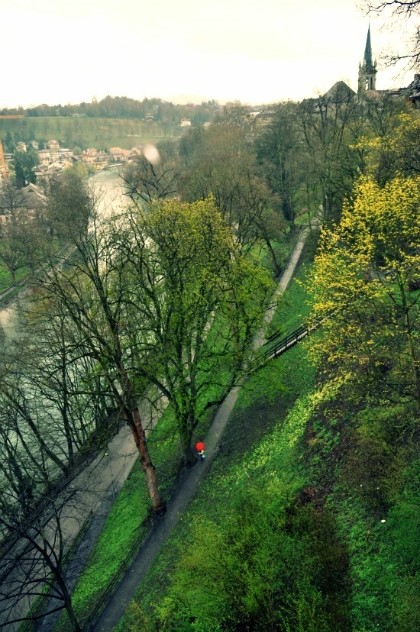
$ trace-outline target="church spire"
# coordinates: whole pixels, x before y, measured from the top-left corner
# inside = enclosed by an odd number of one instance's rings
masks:
[[[369,90],[376,90],[376,75],[377,73],[376,62],[373,62],[371,41],[370,24],[369,26],[366,41],[363,62],[359,66],[358,90],[359,96]]]
[[[366,68],[371,69],[374,67],[372,57],[371,37],[370,30],[370,24],[369,26],[366,41],[365,49],[364,54],[364,58],[363,62],[366,67]]]

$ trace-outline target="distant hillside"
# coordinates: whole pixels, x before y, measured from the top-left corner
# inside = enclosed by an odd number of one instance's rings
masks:
[[[215,101],[211,101],[200,104],[176,104],[156,98],[150,99],[146,98],[141,101],[125,97],[114,97],[108,96],[99,101],[93,100],[89,103],[83,102],[79,104],[55,105],[43,104],[27,108],[5,108],[0,110],[0,116],[21,115],[32,117],[57,117],[78,116],[116,118],[131,118],[148,119],[171,123],[176,123],[185,118],[192,119],[196,123],[213,119],[215,115],[222,107]]]
[[[7,109],[0,110],[0,138],[7,149],[11,140],[15,143],[21,141],[27,143],[33,140],[43,142],[52,139],[60,140],[61,145],[72,148],[77,146],[83,149],[90,147],[106,150],[115,145],[128,149],[136,145],[180,136],[183,127],[190,125],[195,126],[214,120],[221,108],[215,101],[198,105],[191,104],[177,105],[157,99],[146,99],[138,101],[124,97],[108,97],[98,102],[84,103],[76,105],[41,105],[29,108]]]
[[[70,148],[78,147],[82,150],[92,146],[98,149],[107,150],[111,147],[116,146],[127,149],[149,142],[156,142],[166,139],[178,138],[182,131],[181,125],[169,124],[151,120],[146,121],[137,119],[70,117],[27,117],[14,119],[0,117],[0,137],[7,152],[9,144],[21,141],[28,143],[35,141],[42,143],[52,139],[58,140],[62,146]]]

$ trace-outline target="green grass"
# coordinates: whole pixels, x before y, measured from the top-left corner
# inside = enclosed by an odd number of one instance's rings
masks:
[[[11,287],[12,287],[12,277],[10,273],[5,266],[0,263],[0,292],[3,292]],[[16,282],[19,282],[27,276],[28,272],[27,268],[22,268],[16,272]]]
[[[386,632],[408,632],[420,626],[420,614],[415,602],[419,587],[420,555],[418,545],[418,536],[420,525],[420,462],[418,458],[418,447],[414,433],[416,411],[409,406],[387,402],[380,406],[372,404],[346,418],[346,428],[340,432],[345,435],[351,430],[352,449],[342,445],[340,459],[332,458],[334,450],[324,453],[324,466],[334,471],[333,485],[327,500],[328,509],[335,515],[339,534],[346,546],[351,563],[350,578],[352,589],[351,613],[354,629],[364,631],[380,629]],[[314,480],[327,480],[320,464],[317,472],[313,471]]]
[[[317,244],[317,233],[312,233],[309,237],[297,269],[296,274],[293,278],[285,294],[281,299],[280,304],[269,326],[267,335],[278,332],[285,335],[303,324],[309,313],[308,295],[303,285],[310,267]]]
[[[86,118],[55,117],[27,117],[23,119],[0,120],[0,138],[5,138],[8,131],[17,140],[23,140],[27,143],[31,140],[44,141],[55,139],[59,141],[62,146],[72,149],[76,147],[83,149],[94,147],[98,149],[107,150],[111,147],[116,146],[127,149],[150,142],[154,143],[165,139],[178,138],[182,132],[180,126],[165,127],[154,121],[143,121],[136,119]]]
[[[171,578],[183,553],[190,547],[194,548],[201,545],[192,539],[192,527],[202,520],[222,521],[231,514],[235,499],[247,494],[247,490],[255,486],[262,491],[268,485],[284,511],[308,478],[305,468],[299,457],[299,446],[311,409],[307,394],[299,395],[290,385],[285,390],[279,389],[274,397],[270,385],[257,377],[252,377],[247,387],[247,392],[238,403],[223,438],[221,451],[210,472],[177,528],[163,548],[155,564],[141,584],[135,602],[131,604],[117,629],[121,632],[143,629],[137,626],[139,610],[150,617],[155,605],[162,603],[167,593]],[[300,347],[290,351],[286,367],[285,356],[273,362],[272,370],[281,384],[285,372],[299,373],[305,357],[305,351]],[[245,400],[252,402],[252,395],[258,395],[259,406],[247,405]],[[312,381],[310,368],[306,364],[308,385]],[[267,397],[267,405],[261,405]]]

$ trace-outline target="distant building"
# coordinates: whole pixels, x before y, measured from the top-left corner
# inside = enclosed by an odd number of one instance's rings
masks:
[[[125,162],[129,160],[131,152],[130,150],[123,149],[119,147],[111,147],[109,150],[109,154],[114,162]]]
[[[21,189],[14,189],[4,190],[0,195],[0,223],[7,223],[12,212],[17,212],[19,216],[34,219],[40,219],[45,213],[48,202],[47,198],[42,189],[36,185],[31,183]]]
[[[47,148],[51,150],[52,151],[56,151],[60,149],[60,145],[58,141],[53,139],[47,142]]]

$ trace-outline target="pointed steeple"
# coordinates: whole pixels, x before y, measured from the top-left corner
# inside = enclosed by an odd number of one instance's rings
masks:
[[[374,67],[372,57],[371,37],[370,30],[370,24],[369,26],[366,41],[363,63],[367,69],[371,69]]]
[[[376,75],[377,73],[376,62],[373,62],[372,55],[370,25],[369,25],[366,42],[363,61],[359,66],[358,90],[358,94],[361,95],[367,91],[371,91],[376,89]]]

